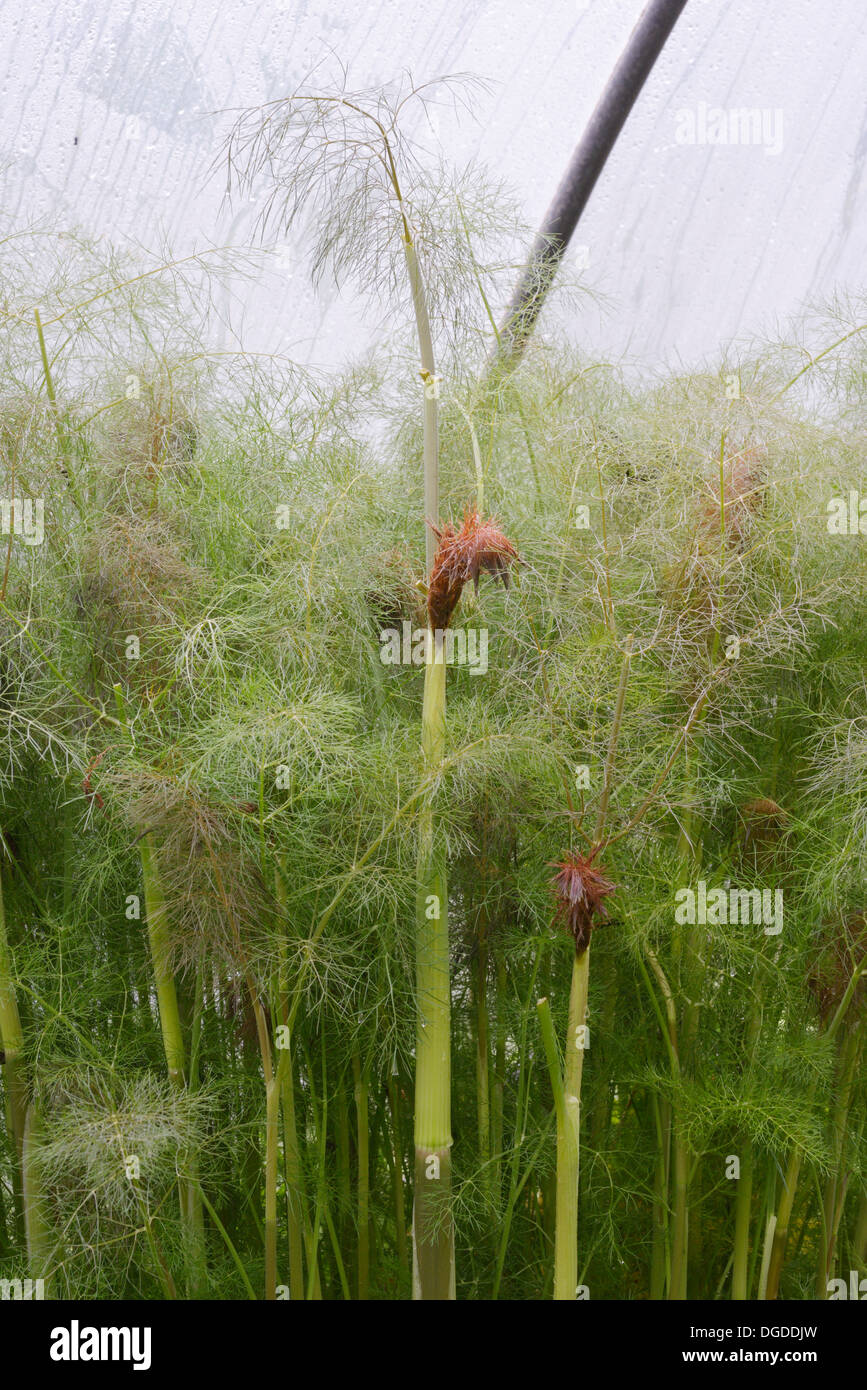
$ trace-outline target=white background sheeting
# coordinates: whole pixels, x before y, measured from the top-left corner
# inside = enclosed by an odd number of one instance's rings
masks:
[[[2,0],[0,167],[3,211],[18,227],[43,214],[111,238],[132,238],[154,248],[166,237],[175,251],[248,239],[253,216],[221,211],[221,184],[203,177],[228,123],[217,111],[284,96],[329,47],[347,64],[352,86],[378,84],[408,67],[417,80],[466,70],[494,82],[474,124],[443,109],[437,133],[450,160],[477,156],[514,187],[533,225],[547,206],[578,136],[642,7],[639,0],[356,0],[39,0]],[[590,261],[584,278],[600,295],[570,319],[569,330],[588,350],[647,364],[695,363],[737,335],[767,330],[808,301],[863,283],[867,237],[867,8],[856,0],[691,0],[625,129],[575,236]],[[365,318],[329,288],[316,300],[292,255],[234,315],[247,347],[290,350],[303,362],[329,363],[366,344]],[[782,149],[772,154],[762,145],[681,144],[675,137],[685,109],[698,117],[700,104],[729,111],[753,107],[782,123]]]

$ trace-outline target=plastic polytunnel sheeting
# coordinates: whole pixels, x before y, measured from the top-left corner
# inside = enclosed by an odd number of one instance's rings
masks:
[[[529,224],[536,226],[642,6],[638,0],[440,0],[424,7],[391,0],[242,0],[219,6],[208,0],[104,0],[94,5],[68,0],[36,8],[26,0],[5,0],[2,12],[0,158],[3,212],[18,226],[46,214],[58,226],[77,224],[92,233],[182,252],[198,245],[246,243],[252,230],[253,210],[222,207],[222,180],[205,176],[228,125],[227,110],[285,96],[317,63],[341,60],[354,88],[381,84],[407,69],[416,81],[468,71],[491,83],[478,99],[475,122],[439,107],[432,132],[450,162],[476,157],[514,189]],[[858,0],[838,0],[831,9],[810,0],[690,0],[625,127],[576,233],[569,258],[593,293],[567,318],[567,331],[589,351],[651,365],[697,362],[733,338],[767,330],[803,305],[862,282],[867,222],[867,12]],[[332,363],[365,346],[373,333],[364,310],[326,282],[316,296],[292,242],[272,270],[225,309],[246,347],[290,351],[300,362]]]

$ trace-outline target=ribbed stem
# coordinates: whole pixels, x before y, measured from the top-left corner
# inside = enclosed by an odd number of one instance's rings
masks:
[[[154,844],[151,834],[145,834],[139,844],[145,900],[146,922],[155,981],[164,1051],[170,1080],[177,1086],[184,1086],[185,1053],[176,986],[169,964],[170,940],[168,917],[164,895],[156,865]]]
[[[280,1088],[278,1077],[274,1074],[266,1084],[265,1169],[264,1173],[265,1193],[265,1239],[264,1243],[265,1259],[265,1301],[274,1301],[276,1297],[277,1271],[277,1191]]]
[[[577,1232],[578,1227],[580,1100],[584,1052],[584,1030],[587,1006],[590,946],[574,958],[570,994],[566,1049],[563,1073],[563,1092],[562,1109],[558,1111],[554,1301],[575,1301],[578,1282],[578,1255]]]
[[[424,285],[415,247],[407,230],[404,239],[404,250],[415,315],[424,394],[423,399],[423,446],[424,508],[426,521],[437,523],[439,516],[438,411],[434,350]],[[436,540],[429,525],[426,529],[426,571],[429,575],[434,561]]]
[[[169,1078],[174,1086],[181,1089],[185,1087],[185,1052],[177,991],[169,963],[170,939],[167,909],[157,866],[152,835],[146,834],[139,843],[145,901],[146,921],[157,996],[162,1038]],[[201,1297],[205,1291],[206,1265],[203,1216],[194,1155],[184,1155],[187,1174],[179,1181],[179,1204],[184,1237],[188,1292],[191,1298]]]
[[[450,998],[448,909],[445,852],[437,837],[432,806],[428,803],[421,812],[416,915],[417,1023],[416,1042],[414,1244],[414,1297],[420,1299],[446,1300],[455,1298],[454,1238],[451,1209],[450,1028]],[[445,729],[445,662],[435,651],[426,667],[422,728],[423,761],[426,774],[436,768],[443,758]]]
[[[287,1189],[287,1221],[289,1252],[290,1297],[301,1301],[304,1297],[303,1254],[304,1178],[297,1132],[291,1041],[288,1035],[288,1025],[284,1023],[286,1033],[279,1054],[277,1072],[282,1106],[284,1163]]]

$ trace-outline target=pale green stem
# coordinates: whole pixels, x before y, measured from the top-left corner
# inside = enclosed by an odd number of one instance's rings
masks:
[[[774,1221],[773,1233],[768,1258],[764,1297],[768,1302],[777,1299],[788,1238],[790,1220],[797,1191],[804,1150],[796,1146],[790,1154],[784,1181],[784,1185]],[[808,1109],[812,1106],[816,1085],[815,1081],[811,1086],[808,1096]]]
[[[735,1220],[734,1251],[732,1267],[732,1300],[746,1300],[748,1296],[749,1254],[749,1243],[754,1157],[752,1143],[746,1143],[741,1162],[736,1199]]]
[[[845,1164],[847,1121],[852,1100],[855,1076],[859,1060],[861,1038],[858,1028],[851,1028],[847,1033],[841,1051],[832,1126],[833,1165],[826,1181],[824,1200],[825,1241],[821,1245],[818,1266],[816,1297],[826,1299],[828,1279],[833,1275],[837,1233],[845,1199]]]
[[[580,1102],[584,1052],[586,1045],[586,1018],[588,994],[590,942],[573,960],[563,1078],[563,1114],[558,1114],[554,1300],[575,1300],[578,1281],[578,1206],[580,1143]],[[631,659],[633,638],[630,634],[624,645],[617,697],[606,760],[604,782],[597,815],[594,843],[600,845],[606,820],[613,778],[614,764],[624,710]]]
[[[772,1212],[768,1217],[767,1221],[759,1279],[758,1301],[765,1301],[768,1296],[767,1291],[771,1260],[772,1259],[777,1218],[776,1214]]]
[[[423,438],[424,508],[426,521],[436,524],[439,519],[438,407],[438,384],[435,372],[435,361],[429,316],[424,286],[415,246],[407,229],[404,236],[404,250],[415,315],[423,386]],[[436,539],[429,525],[426,529],[426,572],[430,574],[435,557]]]
[[[653,1238],[650,1277],[650,1299],[656,1301],[663,1299],[670,1262],[668,1246],[668,1203],[671,1119],[671,1108],[669,1102],[661,1102],[655,1094],[651,1096],[657,1139],[657,1148],[653,1200]]]
[[[286,970],[286,939],[284,934],[281,938],[277,986],[279,1014],[282,1026],[278,1038],[276,1079],[281,1101],[283,1129],[283,1156],[287,1195],[287,1230],[289,1253],[289,1286],[291,1299],[302,1301],[305,1293],[303,1263],[305,1205],[304,1176],[297,1131],[291,1031],[289,1023],[289,994]],[[282,915],[286,907],[286,890],[283,876],[278,869],[275,873],[275,896]]]
[[[352,1206],[350,1163],[349,1117],[344,1079],[341,1075],[336,1087],[334,1111],[335,1115],[336,1157],[337,1177],[336,1195],[338,1212],[338,1222],[345,1242],[347,1237],[347,1224],[350,1218]]]
[[[185,1089],[185,1049],[177,990],[171,967],[171,938],[169,916],[159,871],[153,835],[146,831],[139,839],[139,850],[145,901],[145,912],[151,960],[156,988],[162,1040],[170,1083],[179,1089]],[[191,1298],[203,1296],[206,1282],[206,1262],[203,1215],[195,1155],[187,1154],[184,1158],[185,1174],[179,1181],[179,1203],[184,1236],[188,1291]],[[115,684],[114,691],[120,725],[130,734],[122,688]]]
[[[359,1301],[366,1301],[369,1296],[370,1232],[369,1147],[368,1080],[362,1068],[357,1049],[352,1056],[357,1130],[357,1214],[358,1236],[357,1287]]]
[[[294,1299],[304,1300],[304,1286],[302,1250],[304,1219],[304,1178],[297,1132],[291,1046],[286,1024],[286,1035],[278,1057],[277,1074],[282,1104],[284,1161],[287,1190],[287,1222],[289,1253],[290,1296]]]
[[[451,1164],[450,1075],[451,1071],[448,903],[444,847],[437,842],[433,810],[429,798],[420,813],[416,943],[417,1001],[415,1125],[415,1190],[413,1219],[414,1295],[417,1299],[449,1300],[455,1297],[454,1238],[451,1209]],[[442,653],[434,652],[426,668],[421,742],[426,773],[443,761],[445,733],[446,668]]]
[[[858,1270],[862,1275],[867,1269],[867,1188],[862,1188],[853,1239],[853,1253]]]
[[[777,1211],[768,1268],[765,1298],[771,1302],[777,1298],[788,1238],[789,1225],[798,1185],[804,1150],[796,1147],[790,1155],[783,1191]],[[854,972],[833,1017],[825,1030],[825,1038],[829,1041],[835,1037],[845,1018],[858,983],[867,968],[867,963],[862,963]],[[807,1108],[811,1108],[815,1096],[817,1084],[814,1080],[808,1093]]]
[[[265,1301],[276,1301],[277,1267],[277,1195],[278,1149],[280,1106],[280,1083],[277,1075],[272,1075],[266,1082],[265,1170],[264,1175],[265,1191]]]

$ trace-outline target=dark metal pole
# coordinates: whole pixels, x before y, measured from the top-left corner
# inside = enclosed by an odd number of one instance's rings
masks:
[[[526,267],[505,316],[492,366],[517,363],[531,334],[551,284],[583,210],[630,111],[688,0],[650,0],[640,17],[579,142],[536,238]]]

